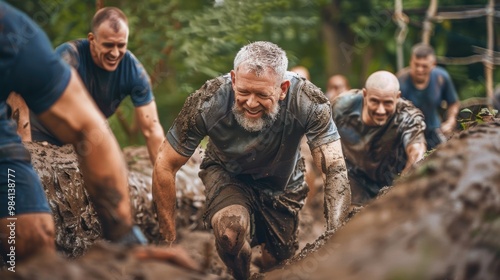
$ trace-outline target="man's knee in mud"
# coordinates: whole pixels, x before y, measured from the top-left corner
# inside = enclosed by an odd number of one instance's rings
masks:
[[[237,255],[247,240],[247,226],[248,222],[243,216],[235,215],[226,215],[214,220],[213,225],[214,232],[216,239],[216,245],[218,250],[231,255]]]

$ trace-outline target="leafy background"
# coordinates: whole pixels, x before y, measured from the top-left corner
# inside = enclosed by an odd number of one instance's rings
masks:
[[[354,88],[361,88],[366,77],[374,71],[382,69],[397,72],[395,35],[398,27],[393,20],[394,0],[360,0],[356,1],[340,0],[256,0],[252,1],[218,0],[214,1],[148,0],[135,1],[123,0],[8,0],[11,4],[26,12],[46,31],[54,47],[68,40],[87,37],[91,19],[99,4],[119,7],[128,15],[130,28],[129,49],[141,60],[151,77],[162,125],[166,131],[179,111],[186,97],[200,87],[206,80],[231,70],[234,56],[239,49],[248,42],[263,40],[275,42],[286,51],[290,61],[289,66],[302,65],[309,69],[312,82],[325,90],[327,77],[338,73],[346,75]],[[486,47],[486,18],[477,18],[464,20],[446,20],[435,24],[431,42],[439,56],[461,57],[473,55],[473,46]],[[452,65],[444,66],[451,74],[461,100],[486,96],[483,64],[477,63],[468,66]],[[405,0],[403,6],[405,14],[409,17],[409,27],[404,46],[405,65],[407,65],[411,46],[421,41],[422,25],[429,1],[417,0]],[[134,123],[133,106],[127,98],[120,107],[121,117],[128,126],[121,125],[116,114],[110,120],[110,124],[122,146],[144,144],[143,140]],[[486,6],[487,0],[440,0],[438,11],[452,11],[461,8],[480,8]],[[495,29],[495,51],[499,51],[500,41],[500,28]],[[494,82],[500,83],[500,71],[494,70]],[[499,26],[500,19],[495,17],[495,25]],[[497,3],[496,10],[500,9]]]

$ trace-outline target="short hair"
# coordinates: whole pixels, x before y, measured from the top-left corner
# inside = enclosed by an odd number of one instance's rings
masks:
[[[116,32],[118,32],[120,28],[119,21],[122,20],[128,26],[128,20],[125,14],[119,8],[113,7],[106,7],[97,11],[92,20],[91,25],[91,29],[95,34],[96,29],[104,22],[109,20],[112,28]]]
[[[412,47],[412,56],[413,56],[420,59],[420,58],[424,58],[430,56],[435,57],[435,52],[433,48],[429,44],[423,43],[418,43]]]
[[[395,94],[399,93],[400,87],[399,81],[395,75],[390,72],[384,70],[375,72],[368,77],[365,83],[365,90],[373,89],[385,91],[390,92]]]
[[[270,42],[262,41],[258,41],[249,44],[241,48],[234,60],[234,69],[235,71],[242,65],[246,66],[251,71],[257,75],[257,76],[264,75],[268,69],[273,70],[276,75],[276,77],[281,79],[280,82],[284,79],[288,66],[288,60],[285,51],[275,44]]]

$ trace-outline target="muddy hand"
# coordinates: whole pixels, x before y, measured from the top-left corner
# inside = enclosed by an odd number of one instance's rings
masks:
[[[177,246],[169,247],[142,246],[138,246],[133,249],[133,253],[136,258],[140,260],[154,260],[167,262],[190,270],[201,271],[201,266],[188,255],[186,251],[182,248]]]

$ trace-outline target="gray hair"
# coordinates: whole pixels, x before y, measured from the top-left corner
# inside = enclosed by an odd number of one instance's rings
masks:
[[[262,41],[258,41],[249,44],[241,48],[241,49],[237,54],[234,60],[234,70],[236,71],[242,64],[250,71],[254,73],[258,76],[264,75],[269,69],[273,70],[276,75],[276,77],[280,79],[279,83],[284,79],[288,66],[288,60],[285,51],[275,44],[270,42]]]

